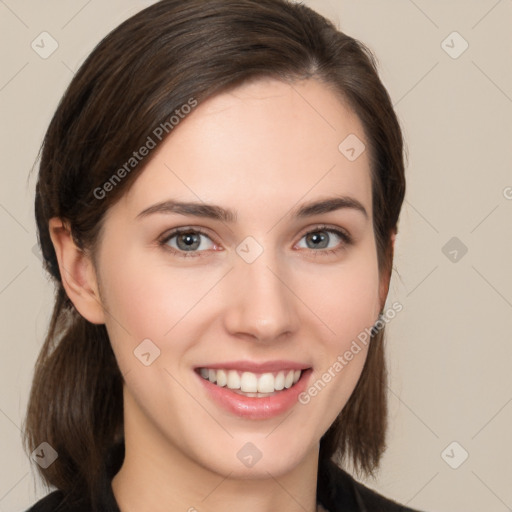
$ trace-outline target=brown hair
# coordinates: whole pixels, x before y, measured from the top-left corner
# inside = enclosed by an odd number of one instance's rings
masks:
[[[77,246],[94,255],[106,211],[122,196],[151,159],[149,154],[100,199],[96,193],[147,140],[149,135],[192,98],[198,101],[257,77],[271,77],[290,82],[314,77],[332,88],[349,104],[363,124],[371,158],[373,216],[379,271],[389,277],[393,258],[391,235],[395,231],[405,191],[402,133],[388,94],[378,76],[375,60],[370,50],[358,41],[337,30],[333,24],[304,5],[282,0],[161,0],[122,23],[98,44],[71,82],[54,115],[43,141],[35,202],[35,213],[45,269],[51,274],[56,286],[55,304],[49,330],[37,361],[25,422],[25,450],[29,453],[45,440],[58,452],[58,459],[46,469],[38,468],[45,482],[69,494],[87,493],[94,501],[104,477],[106,454],[123,439],[122,376],[112,351],[105,326],[90,323],[78,313],[64,291],[56,255],[49,234],[49,218],[60,217],[67,220]],[[387,409],[384,352],[384,328],[373,335],[365,365],[353,394],[335,422],[321,440],[320,459],[350,457],[356,470],[371,474],[385,447]]]

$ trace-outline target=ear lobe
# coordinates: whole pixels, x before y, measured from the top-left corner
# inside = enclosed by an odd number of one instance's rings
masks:
[[[59,218],[55,217],[49,220],[49,231],[56,254],[63,286],[69,298],[79,313],[90,322],[96,324],[105,324],[105,317],[102,303],[99,294],[96,273],[92,262],[89,256],[75,244],[68,223]]]

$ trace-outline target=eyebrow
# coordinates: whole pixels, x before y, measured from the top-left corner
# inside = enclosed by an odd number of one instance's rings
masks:
[[[167,200],[146,208],[137,215],[136,219],[140,219],[156,213],[167,214],[177,214],[207,218],[221,221],[227,223],[235,223],[237,220],[237,212],[217,205],[193,202],[181,202],[173,200]],[[364,206],[355,198],[344,196],[337,196],[319,200],[313,201],[306,203],[291,211],[291,216],[299,219],[343,209],[350,209],[362,213],[366,219],[368,214]]]

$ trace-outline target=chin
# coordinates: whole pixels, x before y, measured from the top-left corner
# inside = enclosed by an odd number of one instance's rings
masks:
[[[211,450],[201,453],[198,461],[205,469],[225,476],[229,474],[230,478],[243,480],[254,479],[268,479],[270,475],[277,478],[287,474],[295,468],[307,457],[311,454],[313,448],[315,457],[318,457],[318,442],[305,443],[300,441],[300,438],[291,435],[286,436],[291,442],[286,443],[281,436],[272,440],[266,437],[268,433],[262,435],[250,435],[236,436],[235,439],[231,439],[221,447],[220,443],[216,445],[217,450]]]

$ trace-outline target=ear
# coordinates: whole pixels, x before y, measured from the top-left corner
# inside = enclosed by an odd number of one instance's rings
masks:
[[[386,257],[390,263],[388,271],[383,273],[380,278],[379,293],[380,309],[381,313],[384,310],[385,304],[389,290],[392,268],[392,263],[393,259],[396,236],[396,231],[392,231],[390,239],[391,239],[391,246],[388,253]]]
[[[99,293],[96,273],[90,257],[76,245],[72,237],[68,224],[60,218],[55,217],[49,220],[49,230],[56,254],[63,286],[68,296],[79,313],[92,324],[104,324],[105,320],[104,310]]]

